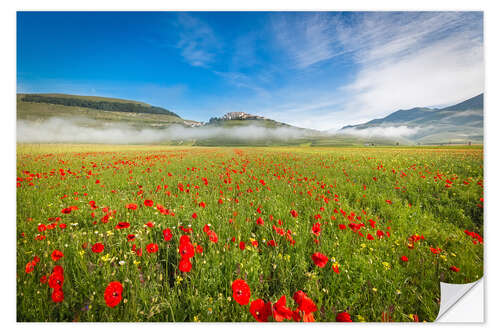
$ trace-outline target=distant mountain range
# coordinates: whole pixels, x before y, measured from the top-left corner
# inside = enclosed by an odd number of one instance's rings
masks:
[[[270,145],[277,143],[325,146],[371,144],[418,144],[483,143],[483,93],[458,104],[440,109],[436,108],[418,107],[406,110],[398,110],[381,119],[375,119],[363,124],[346,126],[334,133],[297,127],[260,116],[241,112],[230,112],[221,117],[213,117],[206,123],[181,118],[178,114],[166,109],[135,101],[102,97],[56,94],[17,94],[17,119],[41,123],[49,118],[60,118],[77,122],[79,126],[97,128],[114,124],[126,125],[138,129],[167,129],[174,125],[179,125],[186,128],[204,128],[208,130],[219,129],[217,137],[194,140],[192,144],[207,145],[232,145],[247,144]],[[235,141],[224,136],[222,129],[233,131],[242,127],[261,128],[267,131],[277,129],[288,135],[274,135],[269,139]]]
[[[346,126],[341,129],[340,133],[348,133],[352,135],[358,135],[369,136],[371,132],[375,136],[386,131],[388,132],[400,129],[402,134],[406,129],[407,135],[403,135],[406,139],[416,142],[425,144],[436,143],[473,142],[483,142],[483,93],[476,96],[455,105],[443,108],[436,108],[418,107],[406,110],[399,110],[394,112],[383,118],[372,120],[363,124]]]

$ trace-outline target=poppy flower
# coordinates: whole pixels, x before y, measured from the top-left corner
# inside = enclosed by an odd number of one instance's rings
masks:
[[[340,230],[342,230],[346,229],[346,225],[343,224],[339,224],[338,226]]]
[[[133,234],[128,234],[127,236],[127,240],[130,241],[134,240],[135,239],[135,235]]]
[[[46,230],[46,226],[45,224],[42,224],[38,225],[38,231],[41,232],[45,231]]]
[[[64,273],[63,267],[59,265],[55,265],[57,266],[54,266],[53,271],[53,273],[57,273],[58,274],[63,275]]]
[[[190,258],[194,256],[194,247],[190,242],[188,243],[181,243],[179,246],[179,252],[182,258]]]
[[[299,215],[298,214],[297,211],[296,211],[292,209],[290,212],[291,216],[295,218]]]
[[[257,224],[260,225],[264,225],[264,221],[262,217],[259,217],[256,221]]]
[[[191,271],[192,267],[192,265],[189,258],[185,257],[184,257],[180,260],[179,265],[179,270],[182,272],[186,272],[186,273]]]
[[[404,256],[401,256],[400,260],[404,262],[407,262],[408,261],[408,257],[403,255]]]
[[[59,272],[53,272],[49,277],[49,287],[53,289],[58,289],[62,288],[64,281],[64,275]]]
[[[332,266],[332,270],[337,274],[341,273],[339,271],[339,264],[337,263],[333,263]]]
[[[272,313],[272,306],[270,302],[265,302],[261,299],[257,299],[253,301],[252,301],[250,305],[250,312],[255,319],[259,322],[267,322],[269,317]]]
[[[130,223],[126,222],[119,222],[115,227],[115,229],[125,229],[129,227],[130,225]]]
[[[159,248],[157,244],[155,243],[151,243],[146,246],[146,248],[147,252],[151,254],[151,253],[155,253],[157,252]]]
[[[60,229],[64,229],[68,226],[66,224],[62,223],[60,224],[59,225]]]
[[[286,307],[286,297],[284,294],[273,306],[273,315],[275,320],[279,322],[281,322],[285,319],[291,319],[293,314],[291,310],[290,309]]]
[[[239,247],[241,251],[242,249],[242,252],[245,248],[245,242],[241,241],[240,240]]]
[[[104,248],[104,245],[101,243],[95,243],[92,247],[92,252],[96,253],[100,253],[103,252]]]
[[[25,267],[25,271],[26,273],[30,273],[34,270],[35,264],[31,261],[27,263]]]
[[[312,228],[312,233],[317,236],[319,236],[321,231],[321,226],[319,222],[318,222],[314,224]]]
[[[337,322],[352,322],[352,320],[350,314],[347,312],[342,312],[337,314],[336,319]]]
[[[441,250],[440,248],[436,248],[430,247],[430,251],[434,254],[438,254],[442,251]]]
[[[126,208],[130,210],[136,210],[138,207],[138,205],[134,203],[129,203],[131,204],[126,204]]]
[[[51,255],[53,261],[57,261],[63,257],[64,256],[62,252],[58,250],[54,250]]]
[[[302,311],[305,314],[307,314],[318,311],[316,304],[307,296],[307,294],[302,291],[299,291],[295,293],[293,297],[295,301],[298,305],[298,310]]]
[[[153,202],[152,200],[147,199],[144,201],[144,205],[150,207],[152,207],[154,203]]]
[[[192,218],[195,219],[198,217],[197,213],[196,212],[192,214]]]
[[[150,221],[149,221],[144,225],[150,228],[153,228],[154,227],[154,223]]]
[[[325,266],[328,261],[328,257],[323,254],[319,252],[315,252],[311,257],[314,262],[317,266],[321,268]]]
[[[122,295],[123,287],[121,283],[117,281],[114,281],[109,283],[105,290],[104,294],[104,298],[107,306],[109,307],[113,307],[117,306],[120,302],[122,298]]]
[[[451,270],[455,272],[459,272],[461,270],[459,268],[455,266],[451,266],[450,269]]]
[[[209,238],[210,241],[216,243],[218,242],[218,237],[216,233],[214,231],[210,230],[209,229],[209,233],[208,231],[207,234]]]
[[[233,297],[237,303],[241,305],[245,305],[248,304],[251,295],[251,291],[249,286],[248,285],[245,281],[241,279],[237,279],[232,283]]]
[[[170,228],[166,228],[168,229],[163,230],[163,236],[165,241],[169,241],[171,240],[173,236]]]
[[[53,302],[58,303],[62,302],[64,299],[64,294],[62,290],[63,289],[54,289],[54,290],[51,297],[53,301]]]

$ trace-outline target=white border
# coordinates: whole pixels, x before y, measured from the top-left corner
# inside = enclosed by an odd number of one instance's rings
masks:
[[[1,4],[0,19],[3,49],[1,62],[2,84],[1,132],[3,135],[1,173],[2,185],[1,189],[2,225],[2,243],[5,272],[0,275],[2,280],[2,307],[0,312],[4,329],[28,331],[47,329],[52,331],[73,330],[81,331],[94,330],[106,330],[113,327],[126,331],[135,332],[139,329],[156,330],[187,329],[191,328],[200,329],[239,331],[272,330],[281,329],[302,331],[305,327],[301,325],[267,325],[259,326],[252,324],[156,324],[49,324],[42,326],[38,324],[15,324],[16,299],[15,276],[15,142],[16,44],[16,10],[226,10],[417,10],[484,10],[486,71],[485,112],[485,229],[484,237],[485,241],[486,310],[485,315],[486,325],[434,324],[424,326],[407,324],[380,325],[374,324],[341,325],[337,324],[315,324],[313,329],[330,330],[361,328],[373,330],[440,330],[466,331],[493,328],[498,322],[497,308],[499,291],[498,284],[498,264],[488,262],[491,253],[499,253],[496,237],[500,236],[497,210],[491,208],[499,198],[498,187],[500,187],[497,161],[499,140],[498,133],[500,106],[498,102],[498,78],[500,71],[499,66],[498,37],[500,17],[495,1],[479,0],[472,1],[458,0],[451,1],[423,0],[409,2],[393,0],[389,1],[354,0],[341,2],[312,0],[304,1],[289,0],[285,1],[258,0],[242,2],[232,0],[186,1],[171,3],[164,1],[135,1],[125,0],[117,2],[98,0],[76,1],[47,0],[42,2],[23,0]]]

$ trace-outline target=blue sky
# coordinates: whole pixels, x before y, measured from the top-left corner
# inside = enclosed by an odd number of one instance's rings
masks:
[[[233,111],[242,111],[265,116],[297,126],[326,130],[363,122],[386,115],[400,108],[452,105],[484,91],[483,14],[477,12],[219,12],[17,12],[17,91],[29,93],[55,92],[73,94],[115,97],[142,101],[169,109],[188,119],[201,121]]]

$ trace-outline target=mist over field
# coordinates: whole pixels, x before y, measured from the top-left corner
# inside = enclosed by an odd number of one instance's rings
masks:
[[[352,128],[344,129],[338,132],[340,134],[345,134],[364,138],[379,137],[395,138],[404,137],[409,137],[418,133],[422,129],[418,127],[398,126],[388,126],[386,127],[371,127],[363,129]]]
[[[97,143],[122,144],[137,144],[154,143],[172,140],[199,140],[217,138],[240,140],[257,140],[268,139],[284,141],[306,137],[306,132],[298,129],[282,127],[276,128],[269,128],[252,125],[246,126],[224,127],[202,127],[188,128],[178,125],[173,125],[165,129],[138,129],[126,124],[106,123],[100,123],[90,119],[82,118],[65,119],[61,118],[51,118],[41,121],[17,120],[17,142],[22,143]]]

